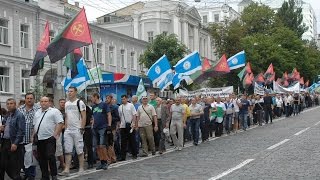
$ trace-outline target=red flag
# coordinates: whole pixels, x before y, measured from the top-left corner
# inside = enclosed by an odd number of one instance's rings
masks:
[[[304,78],[302,76],[299,81],[301,85],[304,85]]]
[[[264,75],[265,77],[266,78],[271,75],[275,73],[274,72],[273,64],[271,63],[268,68]]]
[[[288,80],[288,76],[287,71],[283,74],[283,79],[286,80]]]
[[[305,84],[305,87],[309,87],[309,80],[307,80]]]
[[[33,62],[31,70],[31,72],[30,76],[34,76],[37,75],[39,69],[42,69],[44,64],[44,57],[48,56],[47,55],[47,53],[46,49],[48,46],[50,42],[49,31],[49,24],[47,20],[44,31],[42,35],[39,43],[37,49]]]
[[[243,86],[244,88],[248,88],[252,83],[254,78],[253,79],[253,74],[252,73],[250,74],[246,74],[244,79],[243,82]]]
[[[282,82],[281,78],[277,78],[277,81],[276,82],[281,85],[282,83]]]
[[[285,87],[288,87],[289,85],[289,83],[286,79],[283,83],[284,88]]]
[[[258,83],[264,83],[265,81],[264,77],[262,73],[260,73],[255,77],[254,81]]]
[[[248,74],[252,73],[252,71],[251,66],[249,61],[246,65],[246,73]]]
[[[226,55],[224,54],[220,59],[218,63],[214,66],[214,71],[216,72],[225,73],[229,73],[230,71],[230,67],[228,65]]]
[[[52,63],[56,62],[60,60],[69,53],[73,51],[75,49],[84,46],[92,44],[92,42],[90,30],[84,8],[82,8],[80,12],[74,17],[54,39],[50,44],[47,49],[48,54],[51,62]]]
[[[294,80],[299,81],[300,79],[300,73],[298,71],[294,76]]]
[[[274,73],[270,75],[269,76],[266,80],[266,84],[271,84],[275,79],[275,73]]]
[[[211,67],[209,60],[205,57],[202,63],[202,72],[204,72],[210,69]]]

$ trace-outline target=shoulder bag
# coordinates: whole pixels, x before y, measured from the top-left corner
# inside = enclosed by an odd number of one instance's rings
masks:
[[[38,135],[39,129],[44,117],[47,112],[46,110],[44,114],[42,117],[37,130],[35,134],[34,135],[33,140],[33,144],[36,145],[38,144]]]

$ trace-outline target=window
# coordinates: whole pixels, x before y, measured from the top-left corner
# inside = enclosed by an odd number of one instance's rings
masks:
[[[219,22],[219,14],[214,14],[214,22]]]
[[[110,17],[108,16],[109,17],[104,17],[104,22],[110,22]]]
[[[49,31],[49,35],[50,41],[51,43],[54,38],[55,34],[55,32],[53,31]]]
[[[204,15],[202,19],[203,19],[203,23],[206,24],[207,22],[207,15]]]
[[[9,73],[10,69],[9,68],[1,67],[0,68],[0,92],[9,92],[10,88],[9,90]]]
[[[121,67],[126,68],[125,54],[125,50],[123,49],[121,49],[120,52],[120,57]]]
[[[8,21],[3,19],[0,19],[0,44],[8,44]]]
[[[130,55],[131,69],[136,70],[136,66],[135,57],[135,52],[132,51],[130,54]]]
[[[110,46],[109,49],[109,57],[110,65],[115,65],[114,58],[114,47]]]
[[[97,53],[97,61],[98,63],[102,63],[102,46],[104,46],[100,43],[98,43],[97,46],[97,51],[96,49]]]
[[[151,43],[153,42],[153,31],[147,32],[148,34],[148,42]]]
[[[163,31],[163,35],[166,36],[168,35],[168,32],[167,31]]]
[[[20,25],[20,29],[21,47],[24,48],[28,48],[29,46],[29,38],[28,40],[29,36],[29,26],[25,25]]]
[[[89,47],[88,46],[84,46],[83,53],[83,57],[85,61],[90,61],[89,51]]]
[[[27,93],[31,86],[30,85],[30,77],[29,79],[30,70],[22,70],[21,75],[21,93],[25,94],[26,93]]]

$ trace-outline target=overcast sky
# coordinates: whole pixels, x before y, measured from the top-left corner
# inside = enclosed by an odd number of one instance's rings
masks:
[[[133,3],[137,2],[140,0],[69,0],[69,3],[74,4],[75,1],[81,2],[80,3],[80,7],[84,6],[85,7],[87,16],[89,21],[94,21],[98,17],[129,5]],[[320,31],[320,0],[304,0],[305,2],[309,2],[312,6],[316,14],[318,24],[317,27],[319,33]],[[195,3],[194,0],[183,0],[181,1],[188,3],[186,4],[197,6],[212,5],[216,5],[217,4],[213,2],[221,1],[222,0],[203,0],[199,3]],[[279,1],[277,0],[270,0],[273,1]],[[145,1],[146,0],[142,0],[140,1]]]

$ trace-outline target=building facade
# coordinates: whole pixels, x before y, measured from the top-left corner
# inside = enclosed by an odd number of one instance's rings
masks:
[[[47,20],[50,25],[50,36],[51,40],[63,28],[70,18],[64,11],[66,1],[54,0],[47,1],[45,0],[38,0],[37,2],[21,0],[0,0],[1,5],[0,8],[0,101],[3,105],[7,98],[23,99],[25,93],[36,88],[39,84],[43,84],[47,94],[51,96],[56,100],[64,96],[63,89],[60,84],[62,80],[66,75],[66,68],[62,66],[63,60],[51,65],[48,58],[45,58],[45,65],[43,70],[41,70],[38,77],[29,77],[30,72],[33,60],[40,37],[43,32]],[[138,60],[139,55],[143,53],[147,45],[147,42],[93,25],[90,26],[93,41],[93,45],[82,48],[84,58],[89,68],[95,66],[94,56],[95,56],[103,71],[111,73],[115,72],[135,76],[144,74],[145,68],[139,65]],[[49,7],[51,6],[62,9],[57,9],[53,12],[43,7]],[[68,12],[72,14],[72,10],[80,9],[76,7],[69,8]],[[126,86],[125,81],[121,85]]]
[[[188,6],[186,3],[175,1],[153,1],[151,2],[139,2],[97,18],[97,25],[103,28],[118,32],[144,41],[152,42],[156,36],[163,33],[168,34],[176,34],[179,41],[186,45],[190,51],[199,51],[200,55],[208,58],[212,60],[216,60],[212,51],[213,48],[210,35],[206,30],[202,28],[201,21],[201,17],[196,8]]]
[[[206,26],[211,23],[220,23],[224,24],[232,21],[239,18],[240,16],[240,14],[230,6],[226,4],[222,4],[224,5],[221,5],[213,7],[203,7],[198,9],[198,11],[201,16],[202,20],[202,24]]]

